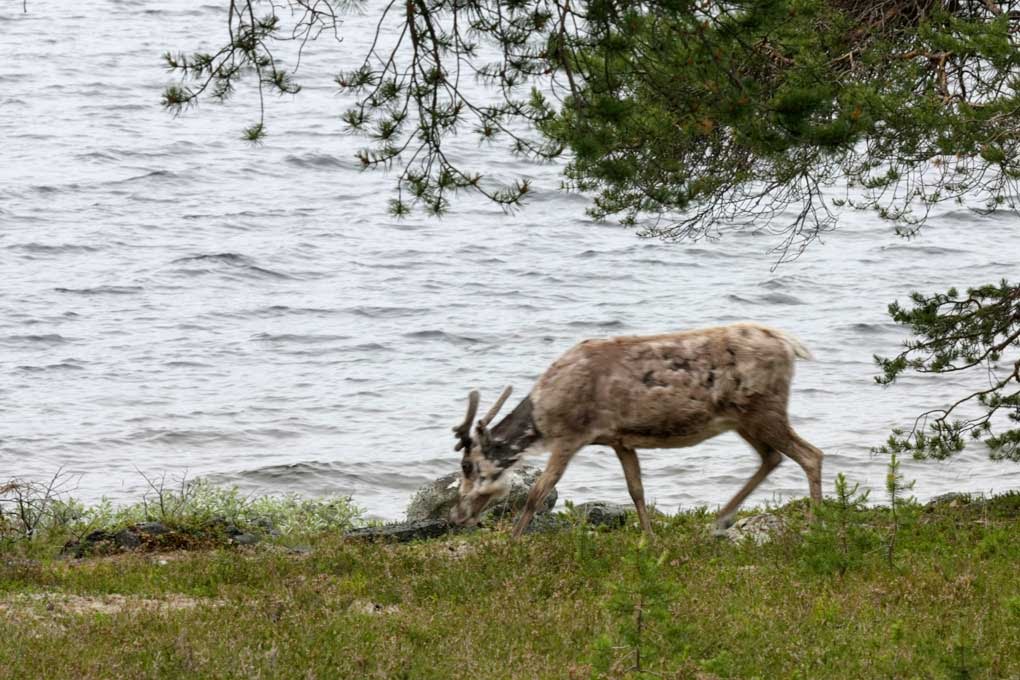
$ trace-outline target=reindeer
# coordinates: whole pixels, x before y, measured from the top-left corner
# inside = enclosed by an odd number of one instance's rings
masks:
[[[529,453],[549,451],[547,466],[529,492],[526,504],[513,529],[514,539],[523,533],[541,502],[560,479],[573,456],[587,444],[610,446],[618,457],[643,530],[652,533],[644,499],[637,448],[684,448],[734,429],[761,457],[761,466],[718,514],[714,528],[718,534],[728,528],[738,507],[782,460],[782,453],[796,461],[807,475],[811,499],[817,504],[821,499],[822,452],[796,434],[788,420],[787,405],[796,358],[811,359],[809,351],[791,335],[755,323],[740,324],[649,336],[637,336],[584,340],[557,359],[538,380],[529,395],[493,427],[489,426],[512,392],[509,385],[471,431],[481,398],[476,390],[469,393],[466,418],[453,430],[458,441],[454,451],[463,451],[458,504],[451,511],[450,520],[457,525],[475,524],[487,504],[506,495],[508,488],[506,472]]]

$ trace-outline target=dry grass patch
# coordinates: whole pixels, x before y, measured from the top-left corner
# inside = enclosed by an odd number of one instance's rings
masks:
[[[202,606],[221,606],[224,601],[206,598],[196,598],[181,594],[169,594],[156,598],[116,594],[94,595],[82,595],[60,592],[12,593],[0,600],[0,612],[13,622],[23,622],[65,616],[77,616],[99,614],[111,616],[133,611],[157,612],[161,611],[168,612],[191,609]]]

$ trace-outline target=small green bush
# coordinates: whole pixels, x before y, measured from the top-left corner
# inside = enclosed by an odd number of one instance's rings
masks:
[[[810,526],[801,545],[801,563],[818,574],[844,573],[864,562],[865,556],[878,545],[878,535],[863,522],[869,492],[860,490],[859,483],[850,484],[843,474],[839,473],[835,481],[835,498],[825,498],[816,510],[815,520]]]
[[[349,529],[361,520],[362,511],[348,497],[304,498],[296,494],[251,496],[243,494],[236,487],[221,487],[204,480],[191,481],[183,480],[174,487],[148,478],[149,490],[135,503],[118,506],[106,498],[88,507],[66,492],[73,479],[59,471],[49,482],[14,480],[0,485],[0,549],[41,545],[44,551],[99,530],[114,532],[141,522],[161,522],[173,529],[194,530],[214,524],[232,525],[241,531],[269,534],[283,538],[300,538]]]

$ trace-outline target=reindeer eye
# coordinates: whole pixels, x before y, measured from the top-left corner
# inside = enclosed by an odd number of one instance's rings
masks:
[[[472,462],[468,461],[463,461],[461,467],[464,477],[470,477],[473,471],[474,467]]]

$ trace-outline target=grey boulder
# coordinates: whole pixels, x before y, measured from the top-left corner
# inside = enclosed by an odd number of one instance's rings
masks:
[[[460,473],[455,472],[443,476],[419,488],[412,497],[406,511],[407,522],[431,520],[446,520],[457,501],[461,477]],[[509,471],[503,474],[510,475],[510,488],[507,496],[489,508],[483,515],[483,519],[497,518],[519,511],[525,504],[529,490],[542,472],[538,467],[523,466]],[[547,496],[537,513],[547,512],[553,508],[557,499],[557,493],[554,488]]]
[[[721,535],[735,543],[750,540],[757,545],[762,545],[772,540],[773,536],[786,530],[787,524],[783,518],[769,513],[763,513],[739,519]]]
[[[926,505],[929,509],[941,506],[946,506],[952,508],[968,505],[977,504],[979,505],[985,501],[979,494],[975,494],[960,492],[951,492],[938,495],[930,499]]]
[[[259,542],[259,537],[252,533],[241,533],[234,536],[230,539],[234,544],[241,545],[253,545]]]
[[[374,541],[405,542],[435,538],[445,535],[455,529],[445,520],[418,520],[373,527],[366,527],[352,530],[345,533],[345,538],[357,540]]]
[[[589,526],[603,526],[611,528],[619,528],[625,526],[628,506],[601,501],[593,501],[575,505],[572,512]]]

